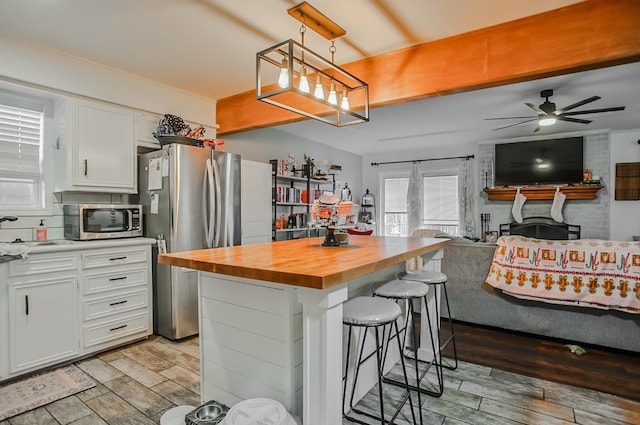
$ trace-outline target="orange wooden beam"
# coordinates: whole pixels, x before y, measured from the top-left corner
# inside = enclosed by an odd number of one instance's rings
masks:
[[[589,0],[559,9],[459,35],[356,61],[341,66],[370,85],[370,106],[375,107],[491,87],[558,75],[640,61],[640,0]],[[254,90],[218,100],[216,122],[221,126],[217,134],[222,135],[299,121],[307,118],[257,100]]]

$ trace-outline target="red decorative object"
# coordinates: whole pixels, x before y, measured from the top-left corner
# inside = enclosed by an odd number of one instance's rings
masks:
[[[364,231],[360,231],[353,229],[347,229],[348,234],[353,235],[372,235],[373,231],[373,229],[368,230]]]

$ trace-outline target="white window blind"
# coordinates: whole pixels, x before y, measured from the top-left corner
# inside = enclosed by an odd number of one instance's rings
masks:
[[[439,176],[427,176],[423,177],[424,192],[423,201],[423,223],[424,227],[445,232],[454,235],[459,235],[458,180],[458,175],[443,175]]]
[[[42,134],[44,113],[40,111],[21,108],[0,104],[0,204],[4,207],[42,207]]]
[[[388,236],[407,236],[408,219],[407,214],[407,204],[406,202],[409,179],[404,176],[399,178],[386,178],[384,181],[384,220],[383,235]]]

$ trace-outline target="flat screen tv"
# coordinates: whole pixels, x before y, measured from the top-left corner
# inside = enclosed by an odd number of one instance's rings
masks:
[[[499,144],[495,144],[495,187],[534,185],[571,184],[583,181],[583,137],[571,137],[565,138],[551,139]]]

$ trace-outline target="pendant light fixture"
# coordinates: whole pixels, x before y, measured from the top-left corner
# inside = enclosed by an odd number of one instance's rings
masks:
[[[304,2],[288,10],[289,14],[303,24],[300,29],[301,43],[288,39],[256,54],[256,87],[257,99],[305,116],[339,127],[369,121],[369,88],[366,83],[334,64],[335,50],[335,39],[346,34],[344,30],[308,3]],[[332,42],[329,51],[332,57],[330,61],[305,47],[304,43],[307,26]],[[310,85],[315,82],[312,93]],[[328,87],[323,84],[329,83]]]

